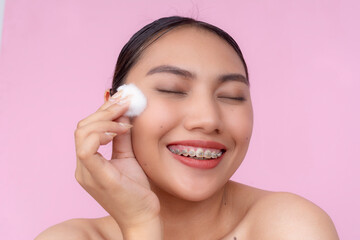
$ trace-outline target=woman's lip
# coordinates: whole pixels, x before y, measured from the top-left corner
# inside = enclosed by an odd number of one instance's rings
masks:
[[[192,158],[186,157],[172,153],[173,157],[182,163],[190,167],[202,169],[210,169],[214,168],[219,164],[223,157],[223,155],[215,159],[201,160],[194,159]]]
[[[181,140],[183,141],[178,141],[172,142],[167,146],[174,145],[178,145],[191,146],[195,147],[206,148],[221,149],[226,150],[226,146],[220,143],[212,141],[196,140]]]

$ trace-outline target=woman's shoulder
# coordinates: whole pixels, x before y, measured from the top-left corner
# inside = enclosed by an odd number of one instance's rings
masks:
[[[97,218],[93,219],[71,219],[55,225],[47,229],[38,235],[34,240],[61,240],[65,239],[70,240],[80,240],[84,239],[89,240],[117,239],[121,240],[122,236],[121,232],[117,225],[112,218],[108,216],[108,217]]]
[[[247,194],[249,201],[246,213],[243,217],[238,227],[234,230],[233,235],[237,232],[248,235],[248,239],[334,239],[338,239],[337,233],[333,223],[328,214],[319,207],[310,201],[296,194],[285,192],[275,192],[267,191],[241,184],[236,186],[240,195]]]

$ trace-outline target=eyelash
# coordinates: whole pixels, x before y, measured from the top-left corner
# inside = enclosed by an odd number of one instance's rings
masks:
[[[162,89],[158,89],[156,90],[162,93],[174,94],[181,95],[186,95],[186,93],[178,91],[174,91]],[[243,97],[220,97],[218,98],[222,98],[238,101],[245,101],[247,100]]]
[[[174,91],[161,89],[157,89],[157,91],[164,93],[174,94],[185,95],[186,95],[186,93],[178,91]]]
[[[218,97],[220,98],[224,98],[237,101],[245,101],[247,100],[243,97]]]

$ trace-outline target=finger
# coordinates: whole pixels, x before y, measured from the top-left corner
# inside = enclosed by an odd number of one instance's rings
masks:
[[[131,140],[131,131],[128,131],[124,133],[113,138],[113,146],[112,159],[127,158],[129,158],[134,157]],[[129,124],[130,122],[129,118],[127,117],[120,117],[120,118],[116,120],[125,124]],[[132,126],[130,125],[126,125],[124,126],[129,128]]]
[[[120,117],[128,110],[130,102],[128,98],[125,98],[125,99],[119,102],[113,103],[105,109],[97,111],[79,122],[76,128],[80,128],[92,122],[104,120],[112,120],[116,119]]]
[[[92,178],[90,173],[89,172],[83,164],[81,160],[78,157],[76,158],[77,160],[75,173],[75,177],[79,184],[84,188],[85,188],[90,185],[90,186],[94,184],[93,178]]]
[[[113,137],[109,136],[104,133],[100,134],[98,133],[92,132],[88,137],[84,139],[82,143],[78,148],[76,152],[79,159],[87,169],[91,172],[93,172],[97,170],[100,171],[104,168],[107,161],[101,154],[97,152],[99,148],[100,145],[102,145],[106,144],[111,141]]]
[[[92,196],[100,189],[102,189],[111,186],[113,183],[118,181],[120,174],[112,165],[110,162],[106,161],[102,162],[101,166],[96,166],[98,167],[91,169],[90,165],[84,165],[82,161],[77,157],[77,166],[75,174],[76,179],[81,186]],[[98,159],[92,159],[95,161]],[[91,170],[89,170],[89,166],[90,168]]]
[[[86,125],[80,128],[75,131],[75,145],[77,149],[78,149],[83,146],[84,142],[84,141],[89,135],[93,133],[97,133],[99,137],[99,141],[100,145],[102,145],[106,144],[112,140],[116,135],[120,135],[125,133],[128,131],[129,127],[125,124],[112,121],[96,121],[98,122],[93,122]]]
[[[121,101],[121,99],[124,99],[123,95],[123,91],[121,88],[119,91],[114,94],[112,95],[114,96],[109,97],[109,98],[97,111],[106,109],[107,108],[113,104],[114,102]]]
[[[97,111],[105,110],[106,109],[110,106],[115,103],[117,103],[125,101],[130,101],[131,97],[132,99],[132,94],[125,95],[124,96],[123,91],[122,89],[120,90],[106,101]]]

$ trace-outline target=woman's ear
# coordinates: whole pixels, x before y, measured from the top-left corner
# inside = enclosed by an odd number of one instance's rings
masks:
[[[110,89],[108,89],[105,91],[104,98],[104,103],[107,102],[110,96]]]

